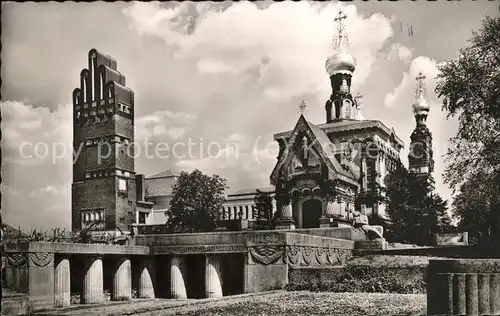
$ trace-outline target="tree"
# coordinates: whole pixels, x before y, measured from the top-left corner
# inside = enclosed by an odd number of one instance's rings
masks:
[[[449,60],[439,67],[440,72],[436,89],[438,96],[444,98],[442,109],[448,112],[448,117],[457,117],[459,122],[459,128],[456,136],[450,140],[452,144],[446,155],[447,166],[444,173],[445,181],[454,191],[459,187],[459,193],[453,204],[455,214],[460,221],[459,226],[466,228],[472,233],[477,230],[482,235],[500,231],[500,189],[498,184],[500,180],[500,54],[499,48],[500,44],[500,18],[494,18],[487,16],[483,21],[481,29],[473,34],[468,47],[461,49],[457,58]]]
[[[470,239],[480,241],[485,241],[494,236],[500,226],[498,222],[497,209],[500,204],[500,184],[500,179],[496,179],[483,175],[485,174],[475,173],[460,186],[459,192],[456,196],[452,204],[454,216],[459,220],[458,226],[461,230],[469,232]]]
[[[190,173],[182,172],[176,182],[173,188],[173,197],[171,201],[169,210],[166,213],[168,219],[166,225],[173,232],[200,232],[213,231],[216,226],[216,222],[221,216],[223,204],[225,200],[224,192],[227,187],[226,180],[217,175],[207,176],[197,169]]]
[[[388,232],[387,235],[389,240],[424,245],[431,245],[433,242],[433,234],[445,231],[449,229],[451,225],[451,220],[447,213],[446,202],[439,195],[432,192],[432,188],[428,184],[427,179],[408,172],[404,166],[400,165],[386,177],[386,192],[387,212],[389,216],[391,224],[387,228]]]
[[[273,212],[272,198],[268,193],[263,191],[257,190],[257,194],[254,198],[256,211],[257,227],[259,229],[271,229],[274,215]]]

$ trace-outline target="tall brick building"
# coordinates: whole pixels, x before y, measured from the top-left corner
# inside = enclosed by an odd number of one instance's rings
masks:
[[[135,222],[136,195],[133,146],[129,146],[134,140],[134,92],[126,86],[125,76],[118,71],[116,60],[93,49],[88,54],[88,68],[83,69],[80,74],[80,87],[73,90],[73,131],[74,135],[73,144],[75,154],[73,168],[72,203],[72,229],[77,230],[88,227],[99,230],[110,230],[118,228],[128,230],[131,224]]]

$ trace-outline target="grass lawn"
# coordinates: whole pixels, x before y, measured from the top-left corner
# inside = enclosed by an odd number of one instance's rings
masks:
[[[326,293],[299,291],[297,292],[279,292],[261,295],[242,297],[236,297],[226,300],[220,300],[176,307],[139,314],[145,316],[182,315],[186,316],[203,315],[233,316],[240,315],[271,315],[275,316],[282,315],[290,316],[315,315],[425,315],[426,309],[426,296],[422,294],[393,294],[371,293]]]

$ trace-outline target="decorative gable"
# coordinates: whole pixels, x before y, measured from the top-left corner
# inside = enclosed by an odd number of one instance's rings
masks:
[[[302,166],[302,171],[306,168],[319,168],[315,171],[321,172],[321,165],[327,166],[328,172],[328,179],[339,179],[357,186],[358,182],[356,177],[347,166],[342,166],[335,156],[332,150],[334,148],[332,143],[323,131],[305,120],[302,114],[291,134],[282,154],[279,159],[271,175],[271,184],[276,185],[279,179],[289,172],[295,169],[300,170],[300,163]],[[302,151],[303,139],[307,141],[307,149]],[[304,158],[304,151],[309,156]]]

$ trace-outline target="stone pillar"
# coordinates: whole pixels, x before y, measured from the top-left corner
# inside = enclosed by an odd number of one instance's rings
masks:
[[[131,269],[131,264],[130,259],[126,258],[120,258],[116,263],[116,268],[113,280],[112,300],[120,301],[132,300]]]
[[[331,220],[335,215],[335,201],[325,201],[323,205],[323,215],[320,219],[320,228],[326,228],[330,227],[333,220],[331,222]]]
[[[186,268],[185,263],[185,258],[180,256],[175,256],[171,258],[170,273],[170,294],[171,298],[176,299],[187,299],[187,295],[185,283]]]
[[[500,260],[496,259],[463,259],[451,260],[430,260],[428,268],[427,295],[427,315],[500,315]]]
[[[57,255],[60,258],[57,258],[56,263],[54,277],[54,307],[66,307],[70,306],[70,297],[71,295],[70,290],[71,286],[70,263],[69,256]]]
[[[277,220],[276,219],[276,224],[275,228],[278,229],[295,229],[295,223],[293,218],[292,207],[290,203],[288,204],[284,204],[280,206],[279,211],[279,216]]]
[[[207,255],[206,259],[205,280],[205,290],[207,298],[217,298],[223,296],[222,287],[222,279],[221,260],[220,256]]]
[[[101,303],[105,301],[103,290],[103,266],[102,257],[96,256],[86,256],[84,264],[85,268],[84,270],[85,272],[83,283],[82,304],[92,304]]]
[[[140,261],[139,278],[139,292],[138,294],[139,298],[155,298],[154,283],[153,284],[155,278],[154,261],[150,258],[145,258]]]

